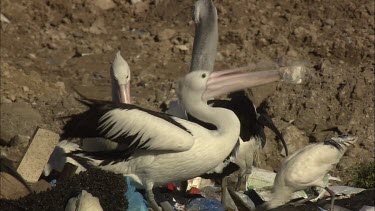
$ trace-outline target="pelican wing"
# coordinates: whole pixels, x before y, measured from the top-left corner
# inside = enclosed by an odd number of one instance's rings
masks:
[[[145,109],[134,105],[128,104],[112,103],[114,102],[88,99],[78,100],[83,104],[90,108],[85,112],[69,116],[70,118],[64,126],[62,137],[67,139],[74,138],[96,138],[100,137],[118,143],[117,151],[133,151],[139,149],[147,150],[176,151],[185,151],[191,148],[194,143],[194,139],[192,133],[185,127],[193,123],[176,118],[166,114]]]
[[[184,127],[184,125],[178,122],[173,118],[171,116],[160,113],[139,108],[135,106],[122,104],[121,106],[107,111],[99,120],[99,125],[98,129],[102,136],[123,146],[127,146],[129,147],[149,150],[176,151],[176,152],[189,150],[194,145],[194,138],[188,129]]]

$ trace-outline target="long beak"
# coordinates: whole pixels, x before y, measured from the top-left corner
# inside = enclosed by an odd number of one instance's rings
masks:
[[[130,87],[130,83],[128,83],[125,85],[123,84],[119,85],[118,95],[119,97],[120,103],[131,104]]]
[[[226,70],[224,71],[217,71],[211,73],[207,82],[207,88],[202,97],[204,100],[208,100],[218,96],[224,94],[244,89],[266,84],[277,81],[281,79],[281,75],[278,70],[262,71],[246,73],[236,70]]]

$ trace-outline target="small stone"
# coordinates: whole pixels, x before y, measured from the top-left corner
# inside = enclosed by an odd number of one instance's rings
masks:
[[[174,36],[176,32],[174,29],[166,29],[157,34],[155,39],[157,40],[155,41],[163,41],[168,40]]]
[[[116,5],[112,0],[94,0],[93,3],[93,4],[101,9],[106,10],[111,9],[117,6]]]
[[[173,48],[173,52],[178,53],[182,53],[180,52],[184,53],[187,53],[189,49],[186,45],[175,45]]]
[[[135,4],[143,1],[141,0],[130,0],[131,5],[132,4]]]
[[[50,49],[54,50],[58,48],[57,44],[53,43],[47,43],[47,47]]]
[[[13,94],[11,94],[7,97],[13,102],[17,101],[16,100],[16,96]]]
[[[298,52],[293,49],[289,49],[287,53],[288,56],[296,58],[294,57],[298,57]]]
[[[0,104],[1,102],[1,104],[6,103],[12,103],[12,101],[6,97],[5,96],[1,96]]]
[[[65,91],[65,86],[64,82],[60,81],[59,81],[55,83],[55,86],[60,89],[60,90]]]
[[[22,86],[23,91],[25,92],[29,92],[31,90],[26,86]]]
[[[334,26],[335,25],[335,21],[331,19],[326,19],[325,22],[327,25]]]
[[[30,53],[29,55],[28,53],[28,58],[30,59],[34,59],[33,60],[37,58],[35,54],[34,53]]]

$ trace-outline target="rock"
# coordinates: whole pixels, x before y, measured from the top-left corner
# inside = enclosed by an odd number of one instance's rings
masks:
[[[289,49],[287,53],[288,56],[296,58],[297,56],[298,58],[298,52],[293,49]]]
[[[61,81],[59,81],[55,83],[55,86],[61,90],[61,91],[65,92],[66,91],[65,88],[65,83]]]
[[[21,148],[26,149],[29,143],[30,137],[31,136],[17,135],[13,137],[9,143],[12,147],[17,147]]]
[[[292,125],[283,130],[282,133],[283,136],[287,145],[289,151],[289,155],[293,154],[295,152],[299,149],[303,147],[309,143],[309,140],[302,130],[299,130],[296,126]],[[283,155],[285,155],[285,151],[283,147],[282,150],[280,153]]]
[[[19,173],[26,181],[31,182],[38,182],[39,178],[53,151],[61,136],[53,132],[45,129],[38,129],[38,130],[31,141],[30,145],[17,169]]]
[[[149,4],[147,2],[143,2],[141,1],[134,5],[135,7],[134,13],[137,15],[139,15],[148,11],[149,9]]]
[[[30,53],[30,55],[29,53],[27,57],[30,59],[35,60],[37,57],[34,53]]]
[[[4,141],[9,142],[14,136],[19,135],[32,136],[34,132],[36,127],[43,124],[42,117],[39,112],[33,109],[30,105],[24,103],[20,103],[16,102],[18,103],[14,103],[2,104],[0,106],[0,138]]]
[[[186,54],[188,52],[189,48],[185,45],[175,45],[173,48],[173,52],[178,53],[182,53]]]
[[[131,5],[132,4],[135,4],[143,1],[141,0],[130,0]]]
[[[0,104],[7,103],[12,103],[12,101],[6,97],[5,96],[1,96],[0,103]]]
[[[116,4],[111,0],[94,0],[92,3],[96,6],[100,8],[101,9],[106,10],[116,7]]]
[[[0,172],[0,199],[14,199],[14,200],[25,196],[29,194],[29,192],[27,188],[21,182],[11,175],[5,172]]]
[[[48,190],[52,188],[52,185],[48,182],[47,181],[42,179],[35,183],[32,183],[31,186],[32,190],[36,192],[37,193],[43,192]]]
[[[168,40],[174,36],[176,32],[174,29],[164,29],[163,31],[159,32],[156,36],[156,41],[163,41]]]
[[[29,87],[25,86],[22,86],[22,90],[25,92],[26,92],[30,91]]]

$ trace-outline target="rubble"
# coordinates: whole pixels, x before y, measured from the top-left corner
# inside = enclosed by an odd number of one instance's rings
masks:
[[[59,135],[51,131],[43,129],[38,129],[36,133],[32,139],[30,145],[23,158],[17,169],[18,173],[28,182],[36,182],[38,181],[47,162],[52,152],[59,140]]]

